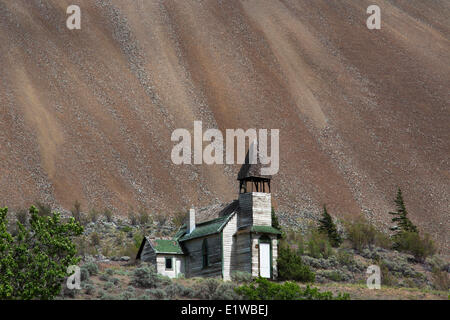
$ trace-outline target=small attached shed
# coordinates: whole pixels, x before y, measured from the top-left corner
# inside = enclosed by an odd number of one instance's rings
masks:
[[[185,271],[183,251],[177,240],[157,239],[150,239],[145,237],[141,245],[136,258],[150,263],[155,264],[157,273],[171,278],[175,278],[185,273]]]

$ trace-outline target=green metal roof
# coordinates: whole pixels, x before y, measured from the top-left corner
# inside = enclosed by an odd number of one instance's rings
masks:
[[[157,253],[166,253],[179,254],[183,254],[183,252],[177,240],[156,239],[151,242],[151,243]]]
[[[281,234],[281,232],[277,229],[271,226],[252,226],[251,229],[252,232],[266,233],[277,234]]]
[[[197,225],[191,234],[186,234],[186,224],[176,233],[175,239],[178,239],[180,241],[184,241],[196,238],[202,237],[220,232],[225,225],[231,217],[233,213],[226,215]]]

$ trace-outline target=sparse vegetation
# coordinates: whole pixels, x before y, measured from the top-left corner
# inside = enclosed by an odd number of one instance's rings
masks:
[[[328,236],[324,234],[319,232],[315,229],[312,229],[310,232],[309,238],[307,242],[307,250],[308,248],[307,254],[312,257],[317,258],[324,258],[326,259],[334,254],[333,249],[328,239]]]
[[[113,214],[111,210],[107,208],[106,208],[103,213],[104,217],[106,218],[107,222],[112,222],[113,218]]]
[[[332,218],[328,212],[326,207],[324,204],[323,209],[323,213],[322,217],[319,221],[319,226],[318,231],[328,236],[327,237],[330,243],[333,247],[339,247],[342,241],[341,237],[338,232],[337,229],[336,225],[334,223]]]
[[[418,232],[403,232],[396,236],[396,246],[395,246],[397,250],[409,253],[413,255],[418,262],[424,262],[427,257],[433,255],[436,251],[434,243],[427,233],[424,237],[420,236]]]
[[[250,284],[242,286],[236,289],[236,292],[245,297],[245,299],[254,300],[346,300],[350,299],[349,295],[340,293],[335,296],[330,292],[321,292],[316,288],[310,288],[308,285],[304,290],[296,283],[288,281],[282,284],[274,283],[262,278],[259,278]]]
[[[362,216],[350,222],[346,223],[346,228],[347,238],[350,242],[352,247],[356,250],[361,251],[366,248],[370,248],[376,246],[385,248],[389,248],[393,245],[388,236],[379,231],[363,217]]]

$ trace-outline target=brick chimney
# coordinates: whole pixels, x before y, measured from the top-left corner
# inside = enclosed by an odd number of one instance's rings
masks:
[[[188,215],[187,224],[187,233],[189,234],[193,232],[195,228],[196,223],[195,220],[195,209],[193,208],[191,208]]]

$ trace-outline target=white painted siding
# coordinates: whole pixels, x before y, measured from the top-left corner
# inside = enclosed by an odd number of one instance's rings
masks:
[[[223,253],[223,280],[227,281],[231,280],[231,273],[234,271],[235,267],[232,262],[234,261],[233,256],[235,253],[235,238],[233,236],[237,230],[237,215],[234,215],[228,222],[226,226],[222,229]]]
[[[271,194],[269,193],[253,192],[252,195],[253,220],[253,225],[258,226],[272,226],[271,215]]]
[[[157,254],[156,261],[156,266],[158,274],[159,274],[170,277],[171,278],[175,278],[179,276],[181,274],[185,274],[184,265],[184,259],[183,257],[179,255],[161,254]],[[167,270],[166,267],[166,258],[168,258],[172,259],[172,268]],[[180,270],[178,270],[178,266],[181,266]]]

